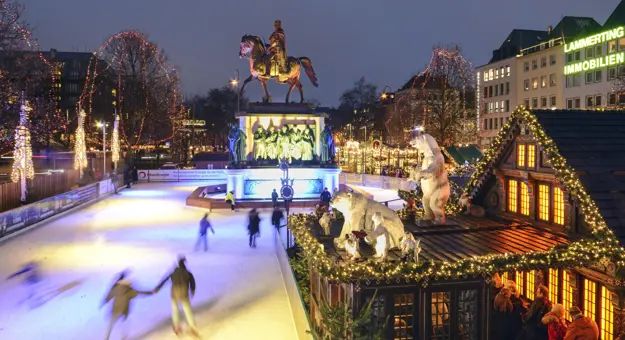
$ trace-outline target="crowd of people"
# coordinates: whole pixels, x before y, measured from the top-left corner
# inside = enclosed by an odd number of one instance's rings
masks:
[[[565,308],[560,304],[555,304],[550,301],[548,288],[542,285],[537,287],[534,300],[529,304],[521,298],[515,282],[511,280],[503,282],[499,275],[495,275],[495,294],[493,304],[491,328],[492,339],[499,340],[597,340],[599,336],[598,326],[591,318],[584,316],[579,307],[573,306],[568,311],[570,321],[565,318]]]

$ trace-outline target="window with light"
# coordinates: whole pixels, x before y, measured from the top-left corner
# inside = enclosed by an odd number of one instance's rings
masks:
[[[527,167],[530,168],[534,168],[536,164],[535,149],[535,145],[531,145],[531,144],[527,146]]]
[[[549,300],[554,303],[558,302],[559,282],[559,270],[557,269],[550,268],[549,271],[549,283],[548,287],[549,291]]]
[[[524,273],[519,271],[517,271],[515,277],[517,288],[518,292],[519,292],[524,295],[525,295]]]
[[[508,182],[508,210],[511,212],[517,212],[518,186],[518,181],[516,180],[510,179]]]
[[[554,187],[554,196],[553,200],[554,210],[554,223],[560,225],[564,225],[564,195],[562,189],[558,187]]]
[[[501,276],[502,280],[502,284],[503,283],[505,284],[509,279],[509,277],[508,272],[504,272]]]
[[[533,270],[528,272],[527,279],[527,283],[526,292],[525,296],[530,300],[534,300],[535,294],[535,271]]]
[[[583,302],[584,312],[586,316],[594,320],[595,319],[596,301],[596,288],[597,284],[594,282],[584,278],[584,300]]]
[[[572,307],[573,303],[573,290],[571,286],[570,276],[567,272],[563,270],[562,291],[562,304],[565,310],[567,310],[567,311]],[[566,312],[567,319],[571,319],[570,318]]]
[[[549,199],[550,193],[549,186],[545,184],[539,184],[539,192],[538,198],[539,196],[538,209],[538,215],[539,219],[545,221],[549,221]]]
[[[612,301],[612,296],[605,286],[601,286],[601,307],[600,332],[600,339],[605,340],[614,340],[614,309]]]
[[[527,184],[521,181],[520,186],[520,204],[521,214],[528,216],[530,215],[530,208],[529,210],[530,204],[529,189]]]
[[[525,167],[525,154],[526,148],[525,144],[520,144],[518,145],[517,146],[517,167]]]

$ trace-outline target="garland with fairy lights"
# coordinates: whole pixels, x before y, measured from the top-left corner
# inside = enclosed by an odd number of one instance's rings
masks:
[[[499,154],[499,150],[511,132],[511,127],[521,121],[526,124],[549,159],[556,174],[567,191],[578,198],[586,224],[591,227],[593,237],[576,241],[566,245],[558,245],[545,252],[532,251],[522,254],[494,254],[470,258],[456,262],[428,260],[419,263],[407,262],[379,262],[370,258],[358,263],[330,257],[311,232],[311,226],[318,223],[313,215],[297,214],[290,217],[289,227],[312,267],[327,279],[334,281],[349,282],[371,281],[422,282],[425,286],[429,280],[448,279],[459,279],[478,276],[488,277],[497,272],[519,271],[552,268],[569,268],[589,265],[605,258],[613,259],[620,267],[625,264],[623,250],[600,214],[596,205],[587,193],[578,177],[560,154],[553,140],[547,135],[535,116],[523,106],[519,106],[513,113],[481,160],[476,166],[476,171],[471,177],[463,193],[472,197],[476,192],[477,186],[494,166]],[[413,198],[409,192],[401,192],[404,197]]]
[[[86,115],[84,111],[80,109],[78,120],[78,125],[75,133],[74,160],[74,168],[80,172],[80,177],[82,177],[83,169],[87,167],[87,160],[85,140],[84,119]]]
[[[30,109],[22,97],[22,103],[20,107],[20,121],[15,131],[15,139],[14,160],[11,177],[12,181],[17,183],[22,179],[34,179],[34,167],[32,159],[31,137],[30,132],[27,126],[28,124],[28,112]]]
[[[119,161],[120,157],[120,151],[119,130],[119,115],[115,115],[114,127],[112,137],[111,146],[112,156],[112,160],[115,164],[115,168],[117,168],[117,162]]]

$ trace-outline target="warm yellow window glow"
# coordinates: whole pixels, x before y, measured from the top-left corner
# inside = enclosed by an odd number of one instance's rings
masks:
[[[524,291],[525,286],[524,281],[524,274],[523,272],[517,271],[515,276],[517,287],[518,292],[519,292],[524,295],[525,293],[525,289]]]
[[[563,270],[563,287],[562,292],[563,290],[562,303],[564,309],[568,311],[572,306],[573,298],[573,291],[570,284],[570,278],[567,272]],[[571,319],[570,318],[566,312],[567,319]]]
[[[527,283],[526,292],[525,296],[530,300],[534,300],[535,294],[535,271],[533,270],[529,272],[528,271]]]
[[[528,186],[526,183],[522,182],[520,184],[520,202],[521,214],[528,216],[529,216],[530,212],[529,208],[530,204],[530,199],[528,190]]]
[[[508,277],[509,277],[508,272],[505,272],[501,275],[502,281],[504,284],[509,280]]]
[[[538,215],[539,219],[545,221],[549,221],[549,186],[544,184],[539,184],[539,194]]]
[[[584,279],[584,302],[583,304],[584,308],[584,312],[586,316],[594,320],[595,319],[596,297],[596,283],[587,279]]]
[[[525,148],[525,144],[521,144],[517,145],[517,167],[525,167],[525,153],[526,149]]]
[[[564,225],[564,197],[563,192],[559,187],[555,187],[554,190],[554,196],[553,200],[554,210],[554,221],[553,221],[555,224]]]
[[[527,150],[527,167],[530,168],[534,168],[535,166],[535,145],[528,145]]]
[[[516,180],[512,180],[512,179],[508,181],[508,210],[511,212],[517,212],[518,186],[518,181]]]
[[[614,329],[614,308],[612,302],[612,296],[608,290],[603,286],[601,288],[601,308],[600,331],[600,339],[605,340],[614,340],[614,335],[613,333]]]
[[[549,292],[549,299],[552,303],[556,303],[558,302],[559,280],[559,270],[557,269],[550,268],[549,271],[549,286],[548,284]]]

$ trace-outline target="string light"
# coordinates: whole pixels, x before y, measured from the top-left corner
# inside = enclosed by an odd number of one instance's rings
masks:
[[[84,110],[80,109],[78,119],[78,123],[75,134],[74,159],[74,168],[80,172],[80,177],[82,177],[83,169],[87,167],[87,160],[85,140],[84,121],[86,114]]]
[[[453,263],[446,261],[429,260],[418,263],[408,262],[380,262],[368,259],[361,262],[341,261],[329,256],[311,232],[310,226],[317,223],[314,215],[296,214],[289,217],[289,227],[312,267],[324,277],[332,281],[353,282],[377,280],[404,280],[408,282],[422,282],[425,286],[429,280],[446,279],[458,279],[478,276],[489,277],[496,272],[520,271],[553,268],[568,268],[586,266],[605,258],[611,259],[618,266],[625,265],[623,251],[613,233],[607,226],[596,205],[586,191],[574,171],[559,153],[553,140],[547,135],[535,116],[523,106],[518,106],[484,155],[483,159],[477,163],[476,169],[464,190],[464,194],[474,197],[480,186],[493,171],[494,167],[502,155],[501,150],[512,138],[512,127],[522,123],[526,125],[550,160],[556,176],[567,192],[576,197],[583,214],[584,220],[592,229],[591,237],[574,241],[566,245],[558,245],[544,252],[532,251],[521,254],[492,254],[464,259]],[[450,200],[451,210],[458,210],[456,200]],[[399,191],[405,197],[419,199],[410,193]]]
[[[28,128],[28,113],[30,109],[22,96],[22,102],[20,108],[20,120],[15,132],[15,141],[14,160],[11,177],[13,182],[18,182],[24,179],[34,179],[34,168],[32,159],[31,138],[30,132]]]
[[[114,128],[113,131],[111,145],[112,156],[112,160],[115,164],[115,167],[117,167],[117,162],[119,161],[120,157],[120,152],[119,131],[118,127],[119,125],[119,115],[115,114]]]

